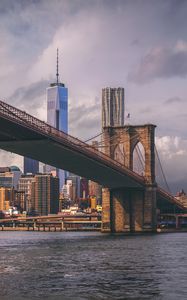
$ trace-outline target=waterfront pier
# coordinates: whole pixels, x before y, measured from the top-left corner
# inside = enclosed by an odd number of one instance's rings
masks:
[[[0,230],[5,231],[5,230],[10,231],[21,231],[19,230],[28,231],[51,231],[55,232],[60,231],[101,231],[101,225],[102,223],[100,215],[92,214],[94,215],[74,216],[58,216],[60,215],[53,216],[49,216],[20,218],[0,219]]]

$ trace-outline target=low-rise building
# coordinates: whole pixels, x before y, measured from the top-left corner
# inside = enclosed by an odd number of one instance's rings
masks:
[[[179,192],[178,192],[176,196],[175,197],[177,200],[181,202],[183,206],[187,209],[187,196],[183,189]]]
[[[12,201],[13,201],[13,195],[14,193],[13,188],[5,187],[0,187],[0,211],[8,211],[10,209]]]

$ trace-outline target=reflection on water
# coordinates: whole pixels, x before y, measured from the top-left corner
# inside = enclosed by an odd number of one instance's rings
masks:
[[[0,232],[0,299],[6,299],[10,300],[15,299],[63,299],[187,299],[187,264],[186,260],[187,252],[186,233],[140,236],[114,236],[97,233],[69,232],[54,233],[26,232]]]

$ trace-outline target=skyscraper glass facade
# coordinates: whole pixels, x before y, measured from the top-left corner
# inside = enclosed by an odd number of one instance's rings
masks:
[[[68,131],[68,90],[64,85],[59,83],[58,85],[52,85],[48,88],[47,89],[47,123],[56,128],[65,132],[66,134]]]
[[[52,126],[66,133],[68,132],[68,90],[63,83],[54,83],[48,88],[47,89],[47,123]],[[57,170],[57,176],[59,177],[60,181],[60,190],[65,182],[66,172],[62,170]]]
[[[39,162],[30,158],[26,157],[24,157],[24,171],[25,175],[27,173],[37,174],[39,171]]]

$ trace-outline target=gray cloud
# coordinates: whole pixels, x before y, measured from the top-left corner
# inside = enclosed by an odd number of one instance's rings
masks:
[[[19,166],[22,171],[23,168],[23,158],[20,156],[13,153],[7,152],[3,150],[0,150],[0,166],[5,167],[9,167],[15,165]]]
[[[187,106],[186,101],[180,102],[177,98],[186,100],[186,80],[181,80],[187,76],[186,53],[187,1],[169,0],[140,0],[136,1],[128,0],[78,0],[74,1],[64,0],[0,0],[0,34],[1,38],[0,61],[1,66],[0,73],[1,84],[0,89],[0,97],[7,98],[10,103],[42,119],[46,119],[46,88],[49,84],[48,79],[55,74],[55,59],[56,47],[60,48],[60,73],[68,88],[70,108],[69,113],[69,121],[70,133],[84,140],[94,135],[101,130],[101,112],[100,101],[94,98],[101,93],[101,89],[106,86],[124,86],[126,90],[126,103],[131,116],[130,122],[142,124],[148,122],[158,124],[157,131],[163,135],[186,137],[185,127]],[[187,169],[185,157],[181,155],[182,166],[181,177],[186,176],[185,169]],[[126,79],[129,72],[132,81],[140,83],[152,82],[148,85],[133,85]],[[182,104],[184,114],[180,118],[181,109],[176,109],[176,104]],[[173,158],[173,172],[178,164]],[[2,155],[1,164],[9,160]],[[131,71],[134,64],[138,66],[136,70]],[[164,103],[163,99],[169,99],[168,103]],[[179,43],[180,38],[183,42]]]
[[[181,103],[185,101],[179,97],[172,97],[168,99],[163,103],[168,104],[173,104],[178,103],[176,104]]]
[[[141,43],[140,42],[138,39],[134,39],[133,41],[132,39],[131,46],[137,46]]]
[[[15,92],[8,98],[8,102],[12,105],[22,110],[26,110],[27,112],[31,114],[35,114],[36,110],[41,108],[45,105],[46,99],[46,89],[49,85],[49,81],[45,80],[41,80],[41,81],[33,83],[27,86],[21,87],[15,90]]]
[[[140,110],[140,113],[143,114],[148,114],[152,112],[153,112],[153,108],[151,107],[145,107],[145,108]]]
[[[101,105],[100,100],[97,96],[93,99],[90,99],[90,96],[85,94],[81,96],[82,99],[89,99],[89,103],[86,104],[86,100],[84,100],[85,104],[77,104],[72,106],[70,102],[69,107],[69,126],[70,134],[74,135],[80,138],[84,139],[93,135],[97,132],[101,130]],[[42,111],[46,112],[46,89],[49,85],[50,81],[46,80],[42,80],[31,84],[27,86],[21,87],[15,90],[15,91],[8,99],[8,103],[35,116],[39,118],[45,119],[47,117],[40,114],[36,111],[41,109]]]
[[[96,133],[101,131],[101,108],[98,97],[97,99],[96,97],[92,102],[92,104],[88,106],[85,105],[85,104],[70,108],[69,114],[70,134],[72,134],[84,140],[91,137],[95,135]]]
[[[187,185],[187,180],[186,183],[184,178],[187,178],[187,171],[185,162],[187,157],[187,139],[182,139],[176,136],[170,137],[172,136],[165,136],[161,137],[156,137],[156,144],[159,155],[165,175],[169,184],[170,189],[175,193],[182,188],[186,189]],[[165,188],[164,183],[163,177],[161,173],[157,158],[156,161],[156,166],[157,182]]]
[[[179,114],[178,117],[181,117],[187,119],[187,113],[181,113],[183,114]]]
[[[153,49],[146,55],[142,59],[139,65],[136,70],[131,71],[129,74],[129,80],[136,83],[140,84],[144,84],[149,82],[157,78],[187,77],[187,48],[186,44],[180,44],[175,47],[171,48],[158,47]]]

